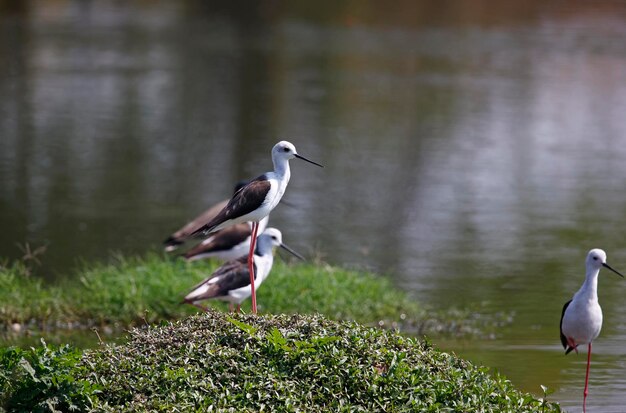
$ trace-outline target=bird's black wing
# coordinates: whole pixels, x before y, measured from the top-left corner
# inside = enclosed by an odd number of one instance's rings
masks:
[[[234,195],[228,203],[211,221],[194,231],[190,236],[197,237],[201,237],[211,232],[211,230],[226,221],[248,214],[261,206],[265,200],[266,195],[272,186],[264,174],[249,183],[234,194]]]
[[[228,200],[225,200],[215,205],[208,209],[168,237],[164,242],[165,247],[170,250],[175,249],[186,241],[192,233],[213,219],[227,204]]]
[[[177,231],[169,236],[164,242],[165,248],[169,251],[175,249],[186,241],[192,233],[213,219],[227,204],[229,200],[224,200],[206,210],[201,214],[186,224]],[[239,181],[235,186],[234,193],[236,193],[248,183],[248,181]]]
[[[184,254],[185,259],[189,259],[195,256],[212,252],[225,251],[245,241],[251,234],[251,229],[248,223],[242,223],[229,227],[228,227],[216,232],[209,238],[191,249]]]
[[[248,268],[247,260],[246,256],[239,258],[238,260],[240,263],[236,270],[224,275],[217,275],[221,277],[221,278],[218,282],[223,290],[227,292],[229,291],[248,286],[250,286],[250,276]],[[255,263],[253,269],[256,276],[257,269]]]
[[[194,302],[227,295],[229,291],[250,285],[250,278],[247,263],[247,255],[235,260],[229,261],[220,267],[208,278],[193,287],[187,297],[195,290],[212,280],[214,280],[207,291],[200,295],[195,296],[193,299],[184,299],[183,302]],[[254,271],[257,272],[256,264],[254,264]]]
[[[566,352],[565,354],[567,354],[574,349],[573,348],[569,348],[569,346],[567,338],[563,333],[562,326],[564,314],[565,314],[566,310],[572,301],[571,299],[565,303],[563,307],[560,322],[560,334],[561,342]]]
[[[239,259],[236,260],[228,261],[221,266],[213,273],[208,277],[192,287],[186,297],[202,286],[207,283],[212,279],[220,275],[225,274],[229,272],[234,272],[238,270],[242,265]],[[214,291],[208,294],[214,297],[215,293]]]

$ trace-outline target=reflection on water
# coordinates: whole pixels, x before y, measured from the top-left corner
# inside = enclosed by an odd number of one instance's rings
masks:
[[[15,242],[49,245],[41,272],[49,278],[63,276],[78,258],[106,259],[111,249],[134,254],[157,248],[167,234],[208,205],[229,195],[234,182],[270,169],[269,150],[279,138],[293,141],[301,153],[326,165],[322,172],[296,162],[286,198],[294,207],[280,206],[271,218],[297,250],[319,251],[331,263],[369,268],[391,275],[398,286],[436,307],[483,303],[488,310],[516,312],[515,324],[503,331],[501,339],[487,343],[440,343],[445,347],[503,372],[522,388],[539,394],[540,383],[558,391],[553,397],[572,409],[579,406],[584,378],[584,355],[562,357],[557,328],[562,305],[583,283],[585,254],[592,247],[605,248],[612,266],[626,272],[626,251],[621,233],[626,226],[626,121],[626,7],[618,2],[547,5],[542,2],[460,2],[406,1],[387,8],[370,1],[344,7],[334,4],[314,9],[296,2],[261,2],[239,11],[236,5],[188,2],[133,5],[103,2],[40,2],[16,11],[3,11],[0,24],[0,257],[19,257]],[[626,317],[619,309],[625,282],[602,273],[599,287],[606,323],[594,350],[589,404],[610,412],[626,404],[623,363]]]

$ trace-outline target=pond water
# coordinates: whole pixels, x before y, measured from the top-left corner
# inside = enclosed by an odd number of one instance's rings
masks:
[[[540,384],[557,391],[549,397],[572,411],[580,410],[586,354],[563,356],[557,331],[561,308],[583,282],[585,254],[593,247],[606,249],[611,266],[626,272],[626,4],[621,2],[465,1],[406,1],[385,5],[374,1],[317,3],[276,1],[242,2],[65,2],[49,1],[0,3],[0,257],[19,258],[22,254],[15,243],[48,246],[37,272],[50,279],[67,276],[80,260],[108,259],[112,250],[132,254],[157,249],[168,234],[209,205],[228,196],[234,183],[271,169],[269,150],[279,139],[291,140],[302,154],[325,165],[324,170],[293,160],[287,202],[272,214],[271,224],[282,229],[287,244],[338,265],[370,269],[391,276],[396,285],[436,308],[479,306],[483,312],[514,312],[514,322],[491,341],[435,342],[440,346],[506,374],[519,388],[541,395]],[[590,411],[623,411],[626,404],[626,313],[621,309],[626,281],[603,271],[598,288],[606,322],[595,347],[588,404]]]

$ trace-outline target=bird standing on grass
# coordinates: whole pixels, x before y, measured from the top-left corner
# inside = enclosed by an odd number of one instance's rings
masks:
[[[253,266],[255,245],[258,229],[258,223],[272,211],[279,203],[285,191],[290,179],[290,173],[289,160],[295,158],[301,159],[318,166],[323,166],[298,154],[294,145],[286,141],[279,141],[271,150],[274,171],[268,172],[254,179],[234,194],[232,198],[216,217],[206,224],[194,231],[190,236],[195,237],[204,237],[211,233],[235,224],[248,221],[252,222],[252,233],[248,258],[248,266],[250,277],[252,304],[252,312],[256,314],[257,310]]]
[[[229,308],[232,313],[234,304],[237,304],[237,312],[239,312],[241,303],[252,294],[251,279],[247,264],[247,256],[245,255],[238,259],[227,262],[216,270],[211,276],[195,286],[185,297],[182,303],[188,303],[205,311],[208,309],[197,302],[209,299],[217,299],[229,302]],[[267,228],[258,238],[257,247],[255,252],[256,258],[254,262],[254,284],[257,289],[269,274],[273,265],[273,248],[281,247],[300,259],[305,259],[282,242],[282,233],[276,228]]]
[[[573,350],[577,353],[577,346],[588,344],[588,352],[582,412],[586,412],[586,400],[588,393],[588,384],[593,340],[598,337],[602,326],[603,317],[601,308],[598,301],[597,290],[598,276],[601,268],[604,267],[623,277],[623,275],[609,266],[606,262],[606,253],[600,249],[592,249],[588,254],[586,260],[586,279],[582,286],[569,302],[564,304],[560,324],[560,338],[566,355]]]

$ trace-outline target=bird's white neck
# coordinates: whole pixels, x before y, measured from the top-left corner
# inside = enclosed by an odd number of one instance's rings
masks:
[[[257,279],[255,283],[255,286],[266,278],[269,273],[272,266],[274,257],[273,254],[273,247],[269,246],[269,251],[265,250],[264,254],[259,254],[259,249],[255,253],[255,263],[257,266]]]
[[[290,178],[290,171],[289,160],[284,158],[273,159],[274,171],[275,175],[281,180],[288,182]]]
[[[258,237],[254,254],[257,256],[263,257],[267,255],[273,255],[273,245],[271,239],[266,235],[262,235]]]
[[[597,287],[598,281],[599,269],[594,269],[589,271],[588,270],[585,281],[579,290],[577,295],[584,297],[588,299],[597,300]]]

